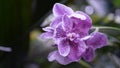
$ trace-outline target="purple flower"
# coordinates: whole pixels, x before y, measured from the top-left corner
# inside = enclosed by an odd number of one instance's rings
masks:
[[[51,23],[49,27],[43,28],[44,31],[47,31],[40,36],[43,38],[52,38],[57,46],[58,50],[54,51],[49,54],[48,59],[49,61],[53,61],[55,60],[59,62],[59,63],[64,65],[68,64],[72,62],[77,62],[82,58],[86,60],[87,61],[91,61],[93,59],[95,50],[98,48],[100,48],[106,45],[107,43],[107,38],[105,34],[98,32],[95,31],[89,35],[89,31],[92,25],[92,21],[90,17],[86,14],[80,11],[77,11],[75,12],[70,8],[66,6],[59,3],[56,3],[53,8],[53,13],[55,17],[55,18]]]

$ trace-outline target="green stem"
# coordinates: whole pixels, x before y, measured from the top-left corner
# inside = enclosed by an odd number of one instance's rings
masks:
[[[81,59],[79,63],[85,68],[92,68],[89,64],[82,60]]]

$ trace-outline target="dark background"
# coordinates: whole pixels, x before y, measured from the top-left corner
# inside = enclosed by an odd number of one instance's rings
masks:
[[[51,10],[53,5],[55,2],[59,2],[61,0],[0,0],[0,46],[10,47],[12,48],[12,52],[8,52],[0,51],[0,68],[24,68],[20,66],[23,66],[27,60],[27,56],[29,48],[29,32],[34,28],[38,27],[41,23],[42,22],[37,23],[37,25],[35,25],[37,21],[39,21],[47,12]]]
[[[107,6],[106,11],[102,11],[106,13],[101,16],[101,13],[98,12],[99,10],[95,8],[93,7],[95,7],[94,3],[90,4],[88,1],[90,0],[0,0],[0,46],[7,47],[11,48],[13,50],[10,52],[8,52],[0,49],[0,68],[74,68],[72,67],[79,68],[89,68],[89,64],[91,66],[93,66],[93,68],[100,68],[100,67],[103,62],[103,67],[101,68],[105,68],[108,66],[112,68],[119,68],[120,63],[115,61],[117,60],[115,59],[120,60],[120,17],[120,1],[118,0],[96,0],[99,6],[99,3],[101,7],[96,7],[99,8],[103,8]],[[110,46],[100,49],[102,50],[97,50],[97,58],[91,63],[81,62],[80,64],[78,63],[73,63],[67,66],[63,66],[56,63],[57,62],[52,63],[48,62],[47,57],[48,53],[46,50],[44,55],[44,52],[40,51],[36,51],[38,53],[36,54],[33,49],[32,52],[32,57],[34,57],[30,59],[29,52],[31,48],[30,43],[33,42],[30,38],[31,36],[30,32],[34,31],[34,29],[37,29],[39,33],[39,30],[40,32],[42,27],[40,26],[46,18],[47,17],[52,13],[52,11],[53,5],[57,2],[62,3],[66,5],[71,4],[72,4],[72,6],[70,6],[76,10],[86,11],[84,10],[86,6],[92,6],[94,10],[93,14],[91,15],[90,15],[93,21],[93,25],[96,26],[103,26],[116,27],[114,28],[106,29],[104,32],[104,27],[102,31],[102,32],[106,33],[109,38],[109,44]],[[37,44],[35,39],[33,46],[34,45],[44,45],[41,43]],[[109,18],[110,16],[108,15],[113,14],[113,16],[110,20]],[[105,6],[103,6],[102,7],[101,2],[105,3]],[[118,57],[114,59],[114,56]],[[34,67],[38,65],[40,67]],[[115,67],[113,67],[109,65],[113,65]],[[97,59],[99,59],[99,62],[96,60]],[[44,48],[39,48],[41,50]],[[35,47],[32,46],[32,48],[35,48]],[[44,47],[46,45],[45,43]],[[39,53],[40,57],[38,55]],[[37,58],[35,57],[38,56]]]

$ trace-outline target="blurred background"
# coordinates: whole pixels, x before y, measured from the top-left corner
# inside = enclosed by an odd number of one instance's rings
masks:
[[[120,0],[0,0],[0,68],[120,68]],[[54,50],[54,48],[50,45],[54,45],[53,41],[49,40],[44,40],[40,38],[40,34],[43,32],[41,28],[48,26],[53,19],[52,11],[53,5],[56,3],[61,3],[66,5],[72,8],[74,11],[79,10],[89,14],[93,21],[93,26],[98,27],[99,27],[99,31],[104,33],[107,34],[108,38],[108,46],[104,47],[100,49],[96,50],[96,55],[93,61],[91,62],[87,62],[83,60],[82,59],[79,63],[75,63],[75,62],[65,66],[61,65],[56,62],[48,62],[47,57],[50,52]],[[93,32],[94,28],[90,30]]]

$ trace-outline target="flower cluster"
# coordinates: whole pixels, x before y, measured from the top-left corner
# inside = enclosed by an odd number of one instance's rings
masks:
[[[95,50],[98,48],[100,48],[106,45],[107,43],[107,38],[105,34],[98,32],[95,31],[89,35],[89,31],[92,25],[92,21],[90,17],[86,14],[84,12],[78,11],[74,12],[71,8],[59,3],[56,3],[53,8],[53,14],[55,18],[51,23],[49,27],[43,28],[44,31],[47,31],[40,36],[43,38],[52,38],[54,41],[58,49],[59,50],[54,51],[49,54],[48,59],[49,61],[53,61],[55,60],[61,64],[65,65],[70,63],[73,62],[77,62],[82,58],[86,60],[87,61],[91,61],[93,59]]]

